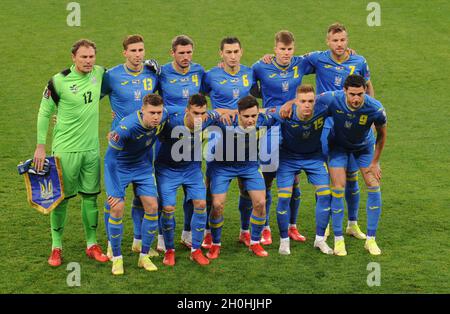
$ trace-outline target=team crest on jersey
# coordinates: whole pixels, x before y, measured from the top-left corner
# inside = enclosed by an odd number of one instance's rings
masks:
[[[334,85],[337,86],[341,86],[342,82],[342,77],[340,76],[335,76]]]
[[[69,87],[69,88],[72,93],[75,94],[78,92],[78,88],[76,84],[73,85]]]
[[[238,99],[239,97],[240,92],[238,88],[234,88],[233,91],[233,99]]]
[[[345,128],[350,129],[352,126],[352,122],[350,121],[346,121],[344,125]]]
[[[183,88],[182,93],[183,98],[189,98],[189,89],[187,88]]]
[[[47,86],[44,90],[43,95],[43,96],[45,99],[49,99],[51,95],[51,92],[48,88]]]
[[[309,138],[310,134],[310,131],[306,131],[302,133],[302,138],[305,139]]]
[[[283,81],[282,84],[282,91],[284,92],[288,92],[289,90],[289,82],[287,81]]]
[[[120,139],[120,138],[119,134],[115,131],[114,130],[111,134],[110,138],[113,142],[118,143]]]
[[[95,76],[94,76],[91,81],[91,82],[94,86],[97,82],[97,80]]]
[[[139,90],[135,90],[134,93],[134,98],[136,101],[140,101],[141,99],[141,91]]]

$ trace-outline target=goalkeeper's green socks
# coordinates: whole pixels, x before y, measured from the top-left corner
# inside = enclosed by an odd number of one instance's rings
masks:
[[[97,199],[97,195],[91,195],[81,194],[82,198],[81,202],[82,218],[85,234],[87,245],[87,247],[97,243],[97,238],[96,233],[98,222],[98,214]]]
[[[51,233],[52,239],[52,249],[57,248],[62,248],[62,236],[67,219],[67,210],[68,200],[63,200],[50,214]]]

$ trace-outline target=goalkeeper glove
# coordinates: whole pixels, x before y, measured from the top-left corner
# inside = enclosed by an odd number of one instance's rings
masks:
[[[161,71],[161,69],[158,63],[155,59],[147,59],[149,60],[144,60],[144,66],[145,66],[150,70],[158,75],[160,75]]]
[[[19,164],[17,167],[19,174],[21,175],[27,172],[31,174],[40,175],[46,175],[49,171],[50,166],[49,164],[49,160],[45,159],[43,168],[42,170],[38,172],[35,168],[34,166],[33,159],[29,159],[24,162]]]

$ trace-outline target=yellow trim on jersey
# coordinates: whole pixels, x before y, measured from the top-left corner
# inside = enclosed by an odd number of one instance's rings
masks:
[[[142,66],[141,70],[137,72],[134,72],[130,71],[126,65],[127,64],[123,64],[124,69],[126,73],[136,77],[136,76],[140,75],[143,71],[144,67]]]
[[[173,60],[171,64],[172,66],[172,67],[176,72],[180,74],[185,75],[190,71],[190,65],[183,71],[182,72],[178,71],[174,65],[175,60],[174,62]]]
[[[117,150],[121,151],[124,149],[119,147],[118,147],[114,145],[109,142],[109,146]]]
[[[233,76],[237,76],[235,75],[240,72],[240,65],[238,65],[237,69],[238,70],[234,72],[230,72],[225,69],[225,67],[223,68],[224,72]]]
[[[288,70],[291,65],[291,64],[290,62],[287,66],[283,67],[281,66],[277,63],[276,62],[274,57],[272,60],[272,64],[278,69],[285,72]]]
[[[332,60],[339,64],[341,64],[346,61],[350,58],[350,55],[348,51],[346,51],[345,54],[346,54],[346,58],[344,60],[340,61],[339,61],[334,58],[333,53],[331,53],[331,56]]]
[[[346,106],[350,111],[355,112],[361,109],[365,104],[365,99],[363,103],[360,107],[359,107],[355,109],[355,108],[350,107],[347,102],[347,97],[345,94],[345,104]]]

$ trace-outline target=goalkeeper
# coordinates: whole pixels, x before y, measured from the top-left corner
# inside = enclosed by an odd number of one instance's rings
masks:
[[[96,44],[86,39],[81,39],[71,47],[73,66],[53,76],[44,91],[37,119],[37,145],[34,156],[35,167],[39,172],[43,167],[46,155],[46,139],[50,117],[57,109],[57,122],[53,131],[52,154],[60,159],[62,168],[65,199],[50,214],[52,242],[52,252],[47,262],[52,266],[59,266],[62,262],[62,236],[67,218],[68,199],[74,197],[79,193],[82,197],[81,201],[82,217],[87,244],[86,255],[100,262],[107,262],[108,258],[103,253],[97,242],[96,234],[98,222],[97,196],[100,192],[100,160],[98,131],[99,121],[99,104],[103,74],[106,69],[95,65],[96,55]]]

